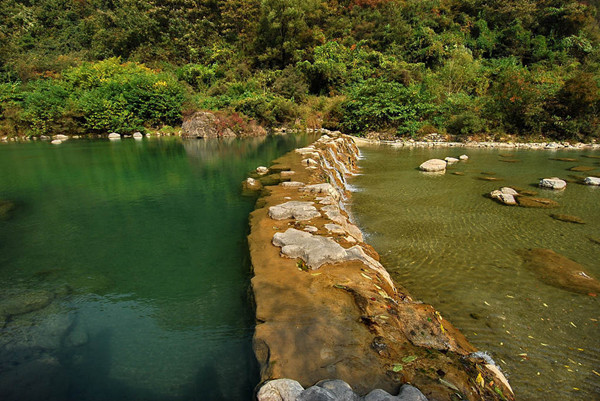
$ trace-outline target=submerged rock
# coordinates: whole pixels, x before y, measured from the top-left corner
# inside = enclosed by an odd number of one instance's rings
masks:
[[[2,220],[6,219],[10,217],[10,213],[15,209],[15,205],[13,202],[5,200],[0,200],[0,220]]]
[[[445,160],[437,159],[430,159],[423,163],[419,166],[419,169],[426,172],[442,172],[446,170],[447,164]]]
[[[527,196],[519,196],[517,199],[518,205],[523,207],[542,208],[551,208],[559,206],[558,202],[550,199],[537,197]]]
[[[479,180],[486,181],[502,181],[502,179],[500,178],[488,176],[481,176],[479,177],[475,177]]]
[[[338,401],[338,399],[333,393],[326,389],[321,387],[316,386],[312,386],[305,390],[298,396],[297,401]]]
[[[322,380],[314,385],[325,389],[332,393],[337,401],[359,401],[360,397],[354,392],[351,386],[342,380],[335,380],[330,379],[326,380]]]
[[[568,158],[564,157],[566,158],[550,158],[550,160],[560,161],[567,162],[574,162],[578,160],[575,158]]]
[[[296,401],[304,389],[297,381],[289,379],[277,379],[265,383],[260,389],[257,395],[257,401]]]
[[[287,188],[299,188],[305,186],[305,183],[297,181],[285,181],[287,182],[282,182],[280,185]]]
[[[567,184],[565,181],[557,177],[553,177],[549,178],[545,178],[540,180],[539,182],[539,186],[543,188],[546,188],[556,190],[561,190],[565,188],[566,188]]]
[[[543,249],[537,248],[520,251],[520,254],[524,261],[526,267],[534,271],[540,280],[552,286],[583,294],[600,292],[600,281],[592,277],[584,270],[583,266],[576,262],[557,253],[550,249]]]
[[[550,214],[549,216],[556,220],[573,223],[580,224],[585,224],[584,220],[576,216],[563,214]]]
[[[0,302],[0,314],[8,317],[9,316],[19,315],[29,313],[44,308],[50,304],[54,298],[54,294],[48,291],[42,290],[36,290],[15,294],[5,299]]]
[[[596,169],[595,167],[585,166],[576,166],[569,169],[571,171],[580,172],[584,172],[591,171]]]
[[[315,207],[313,202],[294,201],[290,201],[279,205],[270,207],[268,212],[270,217],[275,220],[280,220],[292,218],[298,220],[309,220],[316,217],[320,217],[321,213]]]

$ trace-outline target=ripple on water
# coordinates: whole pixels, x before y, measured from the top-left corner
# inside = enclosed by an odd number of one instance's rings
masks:
[[[452,167],[455,171],[466,172],[466,176],[446,175],[425,177],[414,169],[426,159],[448,157],[449,149],[397,149],[381,147],[362,149],[366,159],[360,163],[364,176],[352,178],[352,184],[364,190],[354,194],[352,209],[359,225],[369,236],[369,241],[381,254],[383,263],[395,279],[410,291],[413,297],[432,304],[468,337],[475,346],[490,353],[509,378],[519,399],[552,401],[600,399],[600,374],[599,319],[598,298],[569,292],[546,285],[524,266],[517,251],[526,248],[549,248],[580,263],[595,277],[600,278],[600,248],[587,238],[600,238],[600,209],[589,206],[597,204],[600,190],[570,183],[565,191],[542,191],[534,187],[541,176],[565,176],[564,165],[549,160],[546,152],[514,151],[521,163],[501,163],[495,150],[469,150],[470,162]],[[538,191],[540,195],[559,202],[561,207],[551,210],[503,206],[482,196],[505,184]],[[549,218],[549,213],[571,214],[582,218],[589,224],[581,225],[569,224]],[[480,171],[492,171],[505,180],[501,183],[473,180]],[[564,151],[552,155],[558,157],[577,157],[578,153]]]

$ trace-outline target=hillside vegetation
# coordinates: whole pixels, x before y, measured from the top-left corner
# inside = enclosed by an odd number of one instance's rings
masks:
[[[498,138],[508,135],[584,141],[600,137],[600,36],[597,2],[566,0],[362,0],[319,1],[315,0],[147,0],[3,0],[0,4],[0,135],[78,134],[117,131],[123,133],[180,124],[183,113],[198,110],[221,110],[245,121],[254,120],[266,125],[326,127],[360,135],[372,131],[411,136],[438,132],[461,136],[490,136]]]

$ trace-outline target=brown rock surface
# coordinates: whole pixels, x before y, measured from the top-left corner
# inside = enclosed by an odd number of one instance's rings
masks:
[[[324,194],[277,186],[269,187],[250,218],[251,232],[248,238],[253,269],[252,288],[255,296],[257,325],[254,340],[255,352],[261,367],[261,380],[290,378],[307,387],[323,379],[342,379],[362,395],[378,387],[396,395],[402,384],[409,382],[421,390],[430,400],[453,400],[457,393],[465,400],[500,400],[499,390],[507,400],[514,400],[512,393],[494,370],[485,366],[486,362],[470,355],[476,349],[432,307],[412,300],[405,290],[395,285],[378,261],[377,252],[359,239],[355,244],[332,236],[348,252],[356,246],[369,256],[367,263],[360,259],[351,259],[320,265],[317,270],[306,269],[305,261],[281,256],[282,249],[272,244],[274,236],[300,224],[293,219],[272,220],[268,214],[269,208],[291,200],[311,202],[322,214],[302,223],[319,228],[315,235],[328,235],[324,226],[333,222],[322,209],[327,207],[316,200]],[[349,137],[332,135],[316,142],[314,147],[327,162],[314,169],[301,165],[304,155],[292,151],[276,162],[297,171],[293,178],[310,185],[323,183],[324,175],[340,193],[342,200],[350,195],[345,188],[345,172],[355,171],[357,148]],[[475,382],[479,374],[491,385],[480,386]]]
[[[552,286],[579,293],[596,293],[600,292],[600,281],[590,276],[584,269],[582,265],[549,249],[544,249],[536,248],[534,249],[528,249],[520,252],[526,267],[534,271],[539,278],[544,282]]]

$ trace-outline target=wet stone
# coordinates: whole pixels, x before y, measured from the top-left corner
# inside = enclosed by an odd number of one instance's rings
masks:
[[[297,381],[289,379],[276,379],[278,380],[273,380],[266,383],[262,386],[257,395],[257,401],[296,401],[304,389]]]
[[[519,196],[517,199],[518,205],[522,207],[543,208],[553,208],[559,206],[558,202],[550,199],[544,198],[535,197],[527,196]]]
[[[550,217],[556,220],[572,223],[579,224],[585,224],[585,221],[579,217],[571,215],[561,214],[550,214]]]
[[[398,398],[381,389],[375,389],[366,395],[363,399],[365,401],[398,401]]]
[[[321,216],[320,212],[313,206],[313,202],[291,201],[275,206],[269,207],[269,216],[275,220],[281,220],[293,218],[297,220],[309,220],[313,218]]]
[[[420,165],[419,168],[421,171],[430,172],[444,172],[447,166],[447,162],[445,160],[437,159],[430,159]]]
[[[326,389],[321,387],[313,386],[303,391],[298,397],[296,401],[339,401],[333,393]]]
[[[539,185],[540,187],[545,188],[556,190],[561,190],[565,188],[566,188],[567,184],[565,181],[557,177],[552,177],[550,178],[545,178],[540,180]]]
[[[595,170],[595,167],[585,166],[576,166],[569,169],[570,171],[581,172],[585,172]]]
[[[334,380],[331,379],[327,380],[323,380],[317,383],[316,386],[323,388],[327,390],[332,393],[337,401],[359,401],[360,397],[352,390],[351,386],[342,380]]]

